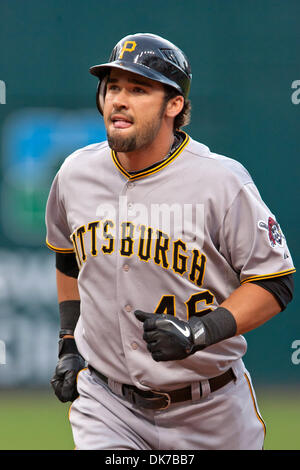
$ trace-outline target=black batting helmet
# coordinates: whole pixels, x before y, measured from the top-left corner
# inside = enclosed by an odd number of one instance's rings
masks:
[[[185,55],[177,46],[165,39],[153,34],[147,33],[136,33],[138,34],[129,35],[120,40],[115,46],[107,63],[96,65],[90,68],[90,73],[99,78],[97,93],[97,107],[102,115],[106,86],[106,78],[111,68],[116,68],[132,72],[137,74],[170,86],[177,90],[186,100],[189,93],[192,75],[190,65]]]

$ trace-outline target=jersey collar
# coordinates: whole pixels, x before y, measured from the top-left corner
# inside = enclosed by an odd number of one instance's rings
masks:
[[[120,163],[114,150],[111,150],[111,156],[114,163],[118,170],[127,178],[132,181],[142,178],[157,172],[164,168],[177,158],[189,142],[190,138],[184,131],[180,131],[183,138],[183,141],[180,146],[176,148],[174,152],[169,155],[165,160],[161,161],[147,169],[142,170],[133,174],[131,174],[124,169]]]

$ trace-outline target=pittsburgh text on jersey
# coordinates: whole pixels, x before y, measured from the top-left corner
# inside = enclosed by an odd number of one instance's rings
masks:
[[[206,256],[197,249],[189,250],[187,243],[180,239],[172,240],[170,236],[160,230],[144,225],[135,226],[132,222],[126,221],[122,222],[119,227],[120,231],[118,236],[116,236],[115,223],[111,220],[98,220],[79,227],[71,234],[71,238],[76,256],[79,268],[86,262],[88,257],[97,257],[101,255],[111,255],[116,249],[122,257],[130,258],[135,255],[143,262],[148,262],[151,260],[157,265],[163,268],[172,270],[177,274],[182,276],[186,273],[190,281],[199,287],[202,287],[205,272],[206,262]]]

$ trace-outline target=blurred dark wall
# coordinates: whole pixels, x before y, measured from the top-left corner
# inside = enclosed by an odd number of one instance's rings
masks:
[[[96,78],[88,73],[89,66],[106,61],[114,44],[126,34],[137,32],[151,32],[162,35],[181,47],[190,59],[193,75],[191,94],[193,120],[186,130],[192,137],[206,144],[214,151],[237,159],[248,169],[257,185],[265,202],[275,214],[286,236],[296,267],[299,263],[299,250],[297,240],[299,232],[299,159],[300,85],[300,2],[296,0],[201,0],[177,1],[173,0],[142,2],[136,0],[107,2],[99,0],[46,0],[0,0],[0,78],[6,85],[6,104],[0,104],[0,130],[1,146],[0,189],[1,193],[0,236],[2,266],[0,270],[0,298],[2,305],[0,338],[5,339],[7,360],[14,364],[18,373],[8,375],[6,365],[0,368],[3,383],[14,384],[26,383],[30,378],[42,384],[55,361],[56,349],[57,312],[54,280],[53,259],[43,246],[45,234],[43,211],[52,178],[60,163],[67,155],[80,146],[103,139],[103,126],[95,105]],[[300,338],[299,299],[296,293],[293,303],[282,313],[270,322],[246,336],[250,348],[244,360],[258,382],[300,383],[300,364],[292,362],[293,343]],[[44,339],[39,346],[42,350],[45,344],[51,352],[39,361],[40,375],[36,375],[35,367],[27,371],[26,360],[19,371],[20,356],[33,357],[32,343],[24,344],[24,335],[38,334],[37,319],[44,325]],[[43,273],[35,296],[27,279],[34,281],[39,275]],[[43,288],[43,278],[50,287],[46,295]],[[14,330],[24,323],[19,337]],[[43,314],[49,323],[43,323]],[[85,118],[80,118],[83,108]]]

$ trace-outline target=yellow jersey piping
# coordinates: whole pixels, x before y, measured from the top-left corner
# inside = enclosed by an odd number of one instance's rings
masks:
[[[68,411],[68,418],[70,422],[70,414],[73,403],[81,396],[79,395],[71,404]],[[88,370],[88,367],[86,367],[78,371],[76,378],[76,385],[77,387],[78,377],[79,373],[83,371]],[[75,448],[76,450],[76,447]]]
[[[74,252],[74,248],[69,248],[71,249],[66,248],[62,248],[56,247],[50,244],[48,240],[46,238],[46,243],[47,247],[53,251],[61,253],[69,253]]]
[[[165,160],[163,162],[159,163],[154,167],[150,169],[146,170],[142,170],[136,174],[132,175],[125,170],[120,163],[117,158],[116,152],[112,149],[111,152],[112,160],[119,171],[127,178],[132,181],[136,180],[155,173],[159,171],[164,168],[177,158],[189,142],[190,138],[185,132],[181,131],[185,136],[184,140],[180,146]]]
[[[263,420],[258,411],[255,398],[254,397],[251,384],[249,379],[246,373],[244,373],[250,392],[254,408],[256,416],[263,426],[264,436],[266,436],[266,426]]]
[[[297,270],[294,268],[287,270],[273,273],[269,274],[252,276],[240,282],[243,284],[247,282],[251,282],[253,280],[259,280],[266,279],[283,276],[294,272]]]

